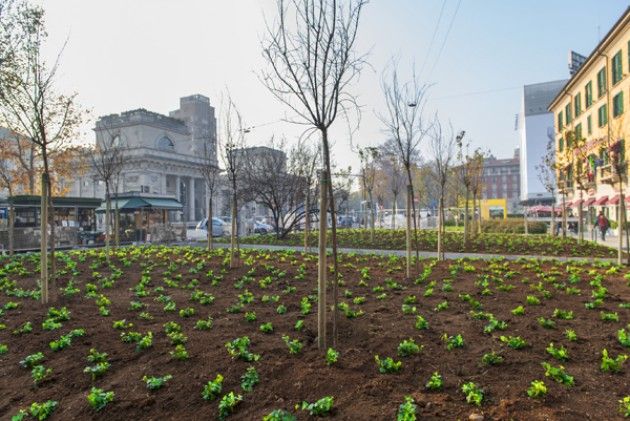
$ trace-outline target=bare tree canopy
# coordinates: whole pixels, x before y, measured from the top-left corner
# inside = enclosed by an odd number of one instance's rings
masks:
[[[357,79],[366,57],[355,52],[355,45],[361,14],[367,0],[349,0],[342,2],[335,0],[277,0],[277,17],[273,24],[267,25],[267,35],[262,45],[264,57],[269,67],[260,73],[261,81],[277,99],[289,107],[297,115],[290,121],[308,126],[307,132],[318,131],[321,137],[324,169],[321,173],[322,191],[328,193],[328,199],[320,197],[321,210],[327,209],[329,201],[332,221],[333,269],[336,278],[338,273],[335,206],[331,176],[329,129],[340,114],[347,116],[352,109],[359,114],[356,98],[350,91],[351,84]],[[324,350],[326,342],[325,307],[325,292],[327,272],[326,255],[326,218],[320,218],[319,245],[319,268],[318,347]],[[337,304],[338,284],[335,278],[333,285],[333,346],[337,337]]]

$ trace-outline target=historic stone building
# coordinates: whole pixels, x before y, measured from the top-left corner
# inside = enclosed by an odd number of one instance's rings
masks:
[[[168,116],[142,109],[138,109],[100,117],[94,128],[97,142],[102,142],[107,138],[127,147],[125,166],[122,172],[118,192],[140,192],[144,194],[175,198],[183,204],[183,212],[175,212],[174,220],[197,221],[205,216],[207,203],[205,183],[199,170],[206,161],[204,157],[208,156],[213,163],[217,165],[217,143],[215,111],[207,97],[198,94],[180,98],[180,108],[171,112]],[[88,171],[85,175],[78,177],[73,188],[69,195],[81,197],[105,197],[104,183],[95,178],[93,171]]]

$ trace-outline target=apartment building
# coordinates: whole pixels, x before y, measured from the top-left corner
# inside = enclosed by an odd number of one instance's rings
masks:
[[[549,110],[554,114],[555,126],[557,183],[560,203],[563,199],[569,208],[586,210],[590,219],[601,210],[612,220],[617,220],[621,198],[625,196],[625,207],[630,206],[628,183],[628,166],[627,162],[630,126],[630,6],[601,41],[549,105]]]

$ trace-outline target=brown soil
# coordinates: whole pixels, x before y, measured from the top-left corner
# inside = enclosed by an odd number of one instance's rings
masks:
[[[0,419],[6,419],[34,401],[56,400],[60,403],[51,420],[217,419],[218,402],[201,399],[203,385],[220,373],[224,376],[223,393],[232,391],[245,397],[229,420],[258,420],[274,409],[282,408],[293,412],[299,420],[312,418],[294,406],[304,400],[311,402],[329,394],[336,398],[332,418],[343,420],[393,420],[405,396],[411,395],[418,406],[418,419],[467,419],[470,413],[481,413],[488,419],[566,420],[585,419],[621,419],[618,400],[630,393],[630,367],[618,375],[600,372],[601,350],[606,347],[613,356],[630,351],[618,343],[615,332],[630,323],[630,310],[618,306],[630,300],[630,292],[622,273],[605,274],[607,267],[579,266],[579,283],[567,285],[566,263],[494,262],[474,261],[475,272],[465,272],[459,262],[448,261],[437,264],[426,281],[419,285],[404,280],[404,261],[393,257],[343,256],[340,266],[345,284],[341,289],[366,298],[366,302],[357,306],[349,298],[340,298],[366,314],[354,319],[339,315],[339,363],[329,368],[316,345],[316,302],[310,315],[301,316],[299,300],[315,291],[317,274],[316,257],[293,254],[246,251],[252,265],[226,271],[219,285],[211,286],[206,273],[222,271],[225,251],[218,251],[211,256],[199,248],[145,249],[126,269],[119,257],[113,258],[112,263],[124,272],[112,288],[98,290],[112,300],[110,317],[101,317],[93,299],[85,298],[85,282],[95,282],[92,273],[110,274],[103,263],[95,269],[89,267],[101,251],[83,251],[89,258],[78,266],[79,274],[73,277],[82,294],[59,298],[56,307],[67,306],[72,316],[59,330],[43,331],[41,326],[48,308],[33,300],[0,294],[0,303],[20,302],[19,308],[7,311],[0,320],[8,327],[0,332],[0,344],[8,345],[9,351],[0,358]],[[143,265],[152,264],[150,288],[163,286],[180,308],[195,307],[196,315],[187,319],[164,311],[155,291],[141,300],[154,319],[149,321],[138,318],[138,311],[129,310],[129,301],[136,299],[130,290],[140,279]],[[242,335],[251,338],[250,350],[263,357],[254,364],[262,380],[250,394],[240,389],[240,378],[250,364],[230,357],[224,344]],[[111,322],[121,319],[133,322],[135,331],[154,333],[153,347],[136,353],[134,344],[123,343]],[[168,353],[173,349],[161,326],[168,321],[178,321],[188,338],[189,361],[174,361]],[[19,367],[19,360],[40,350],[46,355],[45,366],[54,369],[49,379],[36,388],[29,370]],[[471,306],[457,297],[466,292],[482,303],[482,310],[509,324],[507,330],[483,334],[487,321],[471,318]],[[94,382],[83,372],[90,347],[109,354],[110,370]],[[228,314],[226,310],[246,288],[236,290],[233,284],[251,270],[254,280],[245,287],[257,297],[238,314]],[[85,398],[92,385],[116,392],[115,400],[98,414],[89,407]],[[597,273],[604,274],[603,285],[609,290],[602,307],[588,311],[584,304],[592,299],[590,282]],[[568,373],[575,376],[575,385],[569,388],[545,377],[541,362],[565,366]],[[402,299],[411,294],[418,296],[417,311],[429,321],[429,330],[414,329],[415,316],[401,313]],[[471,380],[484,389],[486,398],[480,408],[467,404],[460,385]],[[53,353],[48,343],[74,328],[85,328],[87,336],[74,339],[69,348]],[[191,289],[184,288],[194,278],[200,281],[199,289],[214,294],[216,301],[206,307],[190,300]],[[556,320],[556,329],[543,329],[536,320],[540,315],[550,319],[555,308],[574,311],[575,320]],[[380,375],[374,360],[375,354],[404,362],[401,373]],[[145,375],[160,376],[169,373],[174,377],[163,389],[151,393],[140,379]],[[425,348],[413,357],[397,357],[397,344],[410,337]],[[24,289],[36,288],[33,262],[24,261],[29,273],[23,275],[7,274]],[[550,392],[544,399],[527,398],[526,389],[534,379],[544,380]],[[540,282],[553,296],[537,306],[525,305],[526,295],[542,295],[530,287]],[[498,340],[500,335],[522,336],[530,345],[521,351],[508,348]],[[550,342],[568,348],[570,360],[560,363],[544,351]],[[179,289],[166,287],[162,273],[170,263],[181,277]],[[435,370],[444,377],[444,390],[437,392],[426,391],[424,384]],[[466,347],[447,351],[441,335],[463,335]],[[302,340],[305,348],[297,356],[290,355],[281,335]],[[481,364],[483,354],[494,350],[506,358],[503,364],[489,367]],[[257,282],[269,275],[272,266],[287,273],[263,290]],[[261,303],[261,296],[278,294],[287,311],[283,316],[276,313],[277,303]],[[211,315],[215,325],[208,331],[193,330],[196,321]],[[33,333],[17,336],[10,333],[27,320],[33,323]],[[489,275],[491,295],[482,295],[477,284],[482,275]],[[600,321],[600,311],[617,311],[619,322]],[[359,285],[361,268],[370,266],[368,287]],[[566,328],[574,329],[580,339],[571,343],[563,336]],[[275,329],[271,335],[259,331],[260,323],[271,321]],[[388,297],[379,301],[371,288],[382,285]],[[427,282],[437,281],[433,296],[423,297]],[[509,311],[522,303],[526,309],[525,316],[514,316]],[[405,290],[390,290],[386,285],[388,278],[401,284]],[[258,318],[253,324],[244,319],[244,311],[255,311]],[[566,285],[581,288],[581,296],[564,293]],[[307,266],[304,280],[294,279],[302,262]],[[303,332],[296,332],[292,327],[299,318],[306,320]],[[442,291],[444,279],[452,279],[452,292]],[[509,292],[498,290],[501,280],[515,288]],[[435,306],[448,299],[449,308],[436,313]],[[541,274],[553,275],[556,270],[556,282],[541,279]],[[200,261],[204,267],[196,274],[189,271]],[[282,292],[289,284],[298,288],[296,293]],[[72,275],[64,274],[58,284],[64,286]]]

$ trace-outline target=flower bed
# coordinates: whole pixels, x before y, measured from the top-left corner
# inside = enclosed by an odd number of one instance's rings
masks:
[[[584,419],[617,419],[630,409],[626,355],[630,353],[630,272],[607,262],[595,263],[496,259],[484,261],[424,259],[409,280],[404,279],[404,260],[395,256],[341,255],[339,342],[336,349],[316,349],[316,256],[289,251],[279,252],[243,250],[240,268],[229,269],[227,252],[221,248],[210,253],[200,248],[164,247],[130,247],[117,250],[108,265],[102,249],[59,253],[59,300],[52,306],[40,305],[37,284],[37,254],[0,258],[0,413],[8,418],[15,415],[60,419],[304,419],[314,415],[342,419],[415,419],[467,419],[470,412],[482,412],[490,419]]]

